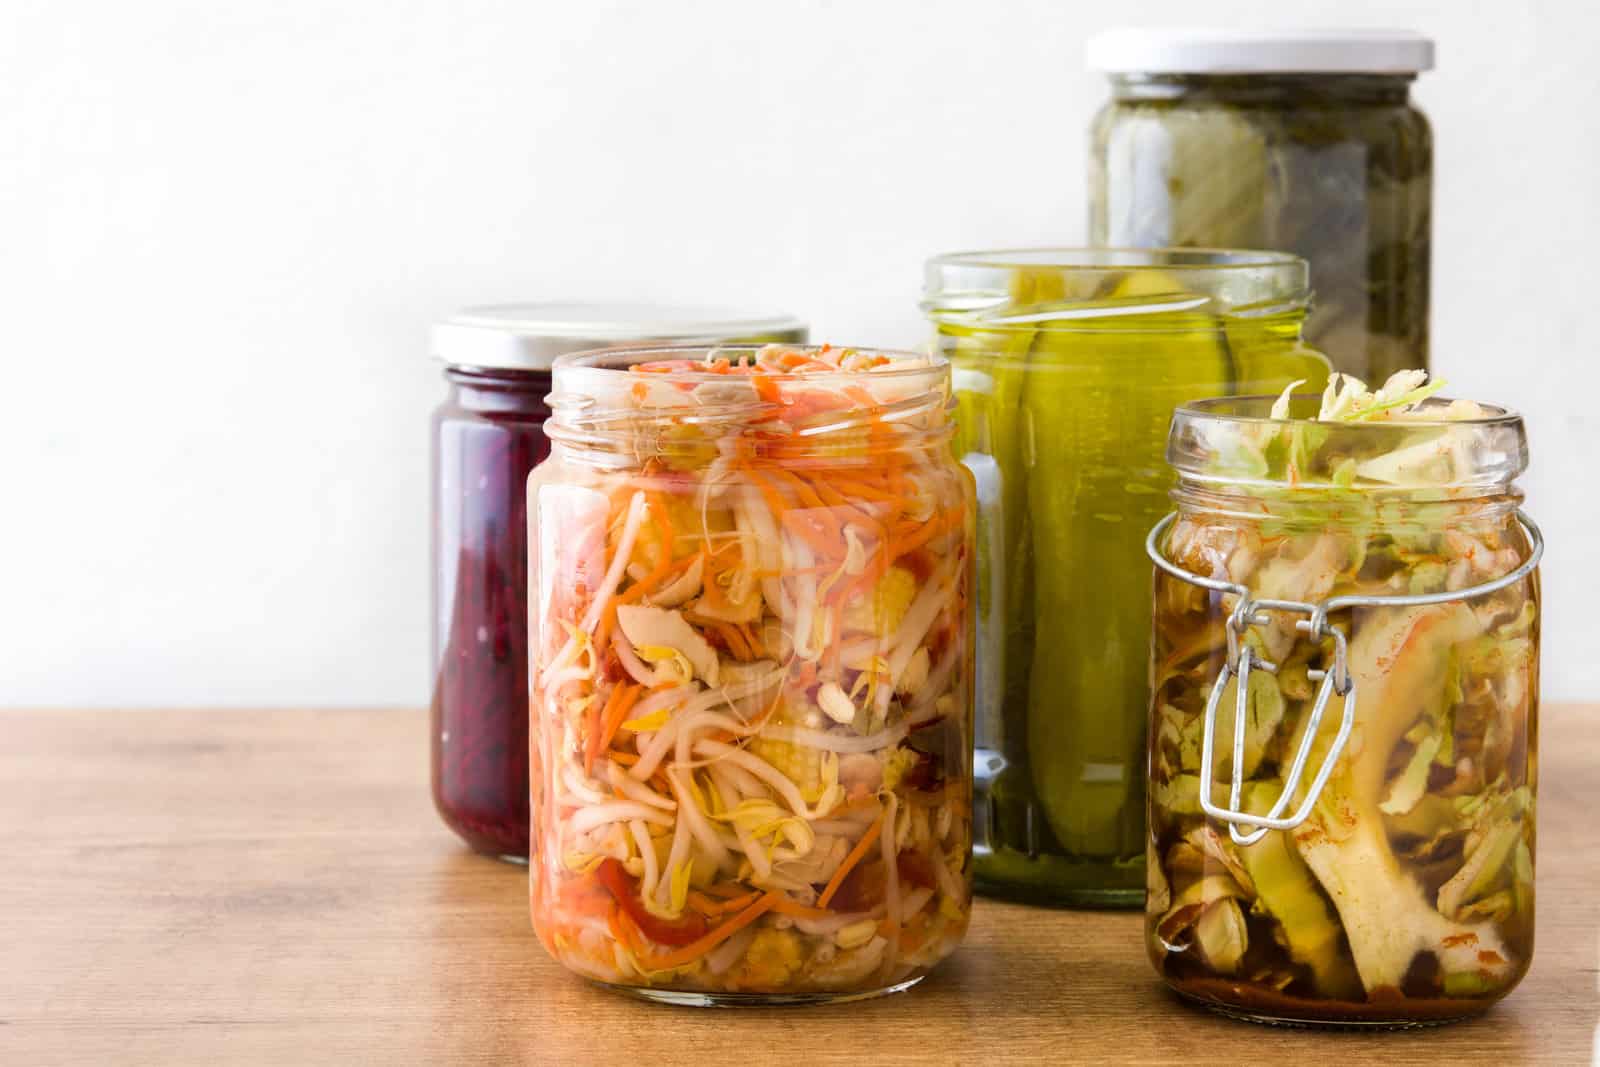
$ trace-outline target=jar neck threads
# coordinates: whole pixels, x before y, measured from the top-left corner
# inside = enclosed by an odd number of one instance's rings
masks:
[[[1283,73],[1233,74],[1119,74],[1111,76],[1113,95],[1117,101],[1175,101],[1201,99],[1247,107],[1292,107],[1296,109],[1361,106],[1403,106],[1409,102],[1409,90],[1415,74]]]
[[[786,465],[836,468],[879,465],[890,456],[912,461],[947,447],[954,430],[949,366],[942,358],[889,353],[890,362],[867,373],[709,373],[696,368],[694,350],[661,349],[602,352],[558,364],[547,433],[564,459],[597,468],[626,469],[656,461],[668,468],[692,469],[714,464],[734,467],[746,458],[781,459]],[[660,370],[662,357],[676,357],[675,369]],[[633,372],[632,366],[654,362],[649,374]],[[731,358],[727,347],[714,350],[719,359]]]
[[[548,371],[447,366],[443,373],[450,386],[450,402],[464,411],[485,415],[506,414],[530,415],[542,420],[551,414],[545,400],[552,387],[552,374]]]

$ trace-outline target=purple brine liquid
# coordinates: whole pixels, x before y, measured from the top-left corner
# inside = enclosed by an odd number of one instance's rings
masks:
[[[444,371],[452,392],[433,418],[433,609],[432,786],[435,805],[443,820],[475,850],[508,859],[526,859],[529,843],[526,481],[531,470],[549,454],[543,430],[551,381],[549,372],[450,368]]]

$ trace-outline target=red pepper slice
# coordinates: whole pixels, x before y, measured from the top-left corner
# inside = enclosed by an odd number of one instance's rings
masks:
[[[596,875],[633,922],[646,937],[659,944],[678,947],[692,943],[708,931],[704,917],[690,911],[677,922],[662,919],[646,909],[637,891],[637,883],[626,871],[621,862],[613,858],[606,858],[596,870]]]

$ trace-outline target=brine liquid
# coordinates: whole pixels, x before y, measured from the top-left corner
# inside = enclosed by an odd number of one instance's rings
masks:
[[[1305,1022],[1415,1025],[1474,1014],[1508,992],[1526,972],[1533,952],[1539,589],[1532,578],[1489,596],[1423,606],[1364,608],[1337,614],[1332,622],[1349,635],[1349,664],[1355,686],[1353,732],[1308,820],[1294,830],[1271,832],[1253,845],[1234,844],[1225,824],[1200,813],[1203,711],[1226,655],[1225,622],[1232,602],[1163,574],[1156,579],[1150,734],[1151,887],[1147,916],[1148,948],[1156,968],[1177,991],[1247,1016]],[[1181,512],[1167,544],[1168,559],[1251,587],[1257,596],[1316,602],[1333,596],[1444,592],[1480,584],[1511,571],[1529,550],[1503,503],[1482,505],[1487,516],[1473,520],[1469,501],[1459,516],[1436,525],[1378,523],[1248,522],[1199,510]],[[1308,673],[1331,662],[1332,643],[1310,643],[1293,629],[1294,616],[1272,611],[1268,625],[1250,627],[1244,641],[1278,670],[1252,672],[1246,695],[1243,807],[1262,814],[1283,791],[1285,775],[1307,727],[1318,683]],[[1237,681],[1219,702],[1213,802],[1228,803]],[[1311,750],[1307,782],[1324,759],[1347,699],[1334,694]]]
[[[1173,406],[1204,396],[1277,391],[1298,377],[1318,387],[1327,373],[1323,359],[1298,344],[1293,316],[1247,325],[1214,317],[1155,309],[1085,329],[1051,321],[1003,330],[942,326],[941,345],[956,365],[962,424],[957,449],[977,480],[979,499],[979,647],[976,860],[980,889],[1000,895],[1094,905],[1138,907],[1144,892],[1144,762],[1150,600],[1143,536],[1168,509],[1171,480],[1162,453]]]

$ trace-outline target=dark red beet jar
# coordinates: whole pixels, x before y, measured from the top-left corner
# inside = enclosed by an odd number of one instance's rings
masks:
[[[437,671],[432,699],[433,791],[436,807],[448,825],[476,850],[509,858],[526,857],[528,848],[527,656],[525,486],[528,473],[550,450],[543,433],[550,372],[453,368],[445,370],[451,394],[434,415],[434,652]]]
[[[669,308],[635,305],[529,304],[470,308],[434,328],[434,353],[445,363],[449,394],[432,419],[433,497],[432,587],[433,689],[431,708],[432,786],[435,805],[445,823],[476,851],[525,863],[529,843],[526,483],[529,473],[550,451],[544,432],[553,359],[564,352],[629,343],[743,341],[804,342],[805,327],[791,317],[742,315],[719,309]]]

